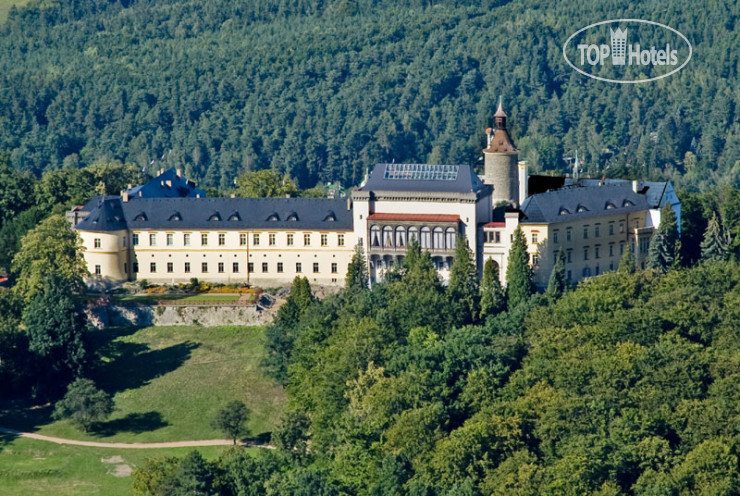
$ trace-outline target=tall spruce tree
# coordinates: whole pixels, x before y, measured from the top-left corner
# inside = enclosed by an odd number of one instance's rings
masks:
[[[505,292],[500,282],[499,267],[495,260],[488,258],[484,264],[482,282],[481,280],[480,315],[481,320],[485,320],[486,316],[497,314],[505,309],[506,301]]]
[[[369,277],[366,258],[364,253],[364,249],[361,243],[357,243],[350,263],[348,267],[345,283],[345,288],[349,291],[355,291],[367,289],[369,282]]]
[[[454,315],[453,321],[459,326],[470,324],[477,320],[480,310],[480,299],[478,275],[473,254],[464,235],[458,235],[456,240],[454,256],[452,264],[447,292]]]
[[[665,272],[670,268],[678,264],[679,258],[680,245],[677,220],[674,212],[670,205],[666,204],[661,211],[661,221],[652,238],[650,244],[646,264],[648,268],[657,269]]]
[[[623,273],[634,273],[636,270],[636,260],[633,252],[631,248],[627,246],[623,255],[619,263],[618,272]]]
[[[565,255],[561,246],[556,255],[556,260],[550,275],[547,289],[545,293],[549,300],[554,301],[561,297],[566,290],[567,284],[565,261]]]
[[[718,215],[714,211],[705,231],[703,239],[701,243],[701,257],[702,261],[717,260],[722,260],[727,257],[730,240],[728,234],[720,222]]]
[[[506,290],[509,309],[513,309],[518,305],[528,300],[534,290],[532,269],[529,264],[529,255],[527,251],[526,239],[520,225],[514,231],[513,242],[508,254],[507,277],[507,285]]]

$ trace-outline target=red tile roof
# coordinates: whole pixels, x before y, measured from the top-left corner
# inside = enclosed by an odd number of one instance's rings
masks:
[[[505,227],[505,222],[490,222],[483,225],[484,229],[486,227]]]
[[[440,214],[408,214],[386,213],[376,213],[369,215],[368,220],[391,221],[415,221],[438,222],[457,222],[461,219],[458,215]]]

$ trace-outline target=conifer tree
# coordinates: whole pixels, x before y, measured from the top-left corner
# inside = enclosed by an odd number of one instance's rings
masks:
[[[348,267],[345,283],[345,288],[350,291],[364,290],[368,288],[369,281],[369,277],[366,258],[364,253],[364,249],[361,243],[357,243],[350,263]]]
[[[628,245],[619,263],[618,272],[623,273],[634,273],[636,270],[636,260],[633,252]]]
[[[447,292],[454,313],[454,321],[459,325],[472,324],[477,318],[480,311],[480,299],[478,275],[474,260],[473,253],[468,244],[467,239],[464,235],[458,235],[456,240],[454,256],[452,264]]]
[[[703,239],[701,243],[701,257],[702,261],[715,260],[722,260],[726,258],[730,241],[729,236],[721,224],[719,218],[715,212],[712,216],[705,231]]]
[[[505,309],[506,299],[504,290],[500,282],[499,270],[498,265],[493,259],[487,259],[484,264],[482,281],[481,282],[481,289],[480,306],[481,308],[480,317],[483,321],[488,315],[492,315],[500,312]]]
[[[664,272],[678,263],[680,246],[678,232],[678,226],[675,214],[670,205],[666,204],[662,209],[661,214],[661,221],[659,226],[654,233],[650,243],[647,260],[647,267],[660,270]]]
[[[562,296],[566,289],[567,285],[565,262],[565,255],[561,246],[556,255],[556,259],[549,280],[547,289],[545,294],[551,301],[555,301]]]
[[[526,239],[520,226],[517,226],[514,232],[513,242],[508,255],[507,276],[507,285],[506,290],[508,303],[508,307],[512,309],[529,298],[534,291],[532,270],[529,264],[529,255],[527,251]]]

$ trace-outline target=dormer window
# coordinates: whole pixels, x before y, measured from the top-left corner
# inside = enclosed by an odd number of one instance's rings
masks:
[[[274,222],[279,221],[280,219],[278,214],[275,212],[268,216],[267,221]]]
[[[299,219],[297,215],[294,211],[290,213],[287,218],[287,221],[291,221],[294,222],[299,220]]]
[[[577,213],[587,212],[588,210],[586,207],[580,204],[579,204],[576,211],[577,211]]]
[[[182,221],[182,218],[180,213],[179,212],[175,212],[170,216],[168,220],[171,221]]]
[[[332,222],[336,221],[336,217],[333,211],[329,211],[323,220],[326,222]]]
[[[623,202],[622,206],[625,207],[635,206],[634,205],[634,204],[631,200],[625,199]]]
[[[222,219],[219,213],[217,212],[215,212],[211,214],[208,220],[211,221],[221,221]]]
[[[569,215],[570,213],[570,212],[567,208],[563,207],[561,207],[559,211],[559,215]]]
[[[142,211],[143,212],[139,212],[134,218],[134,221],[147,221],[148,219],[145,213]]]
[[[232,212],[228,218],[229,221],[240,221],[241,219],[241,218],[238,212],[234,211],[236,212]]]
[[[610,201],[608,201],[605,205],[605,209],[608,210],[615,209],[616,207],[614,203]]]

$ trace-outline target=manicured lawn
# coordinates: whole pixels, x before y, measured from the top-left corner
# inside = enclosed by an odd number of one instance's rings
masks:
[[[264,327],[229,326],[212,328],[179,326],[175,327],[152,327],[140,330],[126,329],[112,329],[95,332],[93,336],[100,356],[100,364],[91,375],[98,385],[114,395],[115,414],[90,434],[81,433],[68,422],[50,420],[51,406],[7,413],[0,417],[0,425],[60,437],[107,442],[155,442],[223,438],[223,434],[211,428],[210,424],[217,411],[230,400],[242,400],[252,412],[249,422],[250,437],[267,440],[281,413],[285,400],[284,390],[265,377],[259,365],[263,355]]]
[[[183,456],[194,448],[148,449],[144,450],[95,448],[61,445],[40,441],[0,435],[0,496],[23,496],[44,495],[65,496],[69,495],[82,496],[91,495],[120,496],[132,494],[132,477],[128,475],[130,471],[144,463],[146,458],[169,456]],[[222,447],[201,447],[196,449],[207,459],[215,459],[226,448]],[[249,448],[253,451],[258,448]]]
[[[14,5],[19,8],[26,4],[31,0],[0,0],[0,24],[6,20],[10,8]]]

